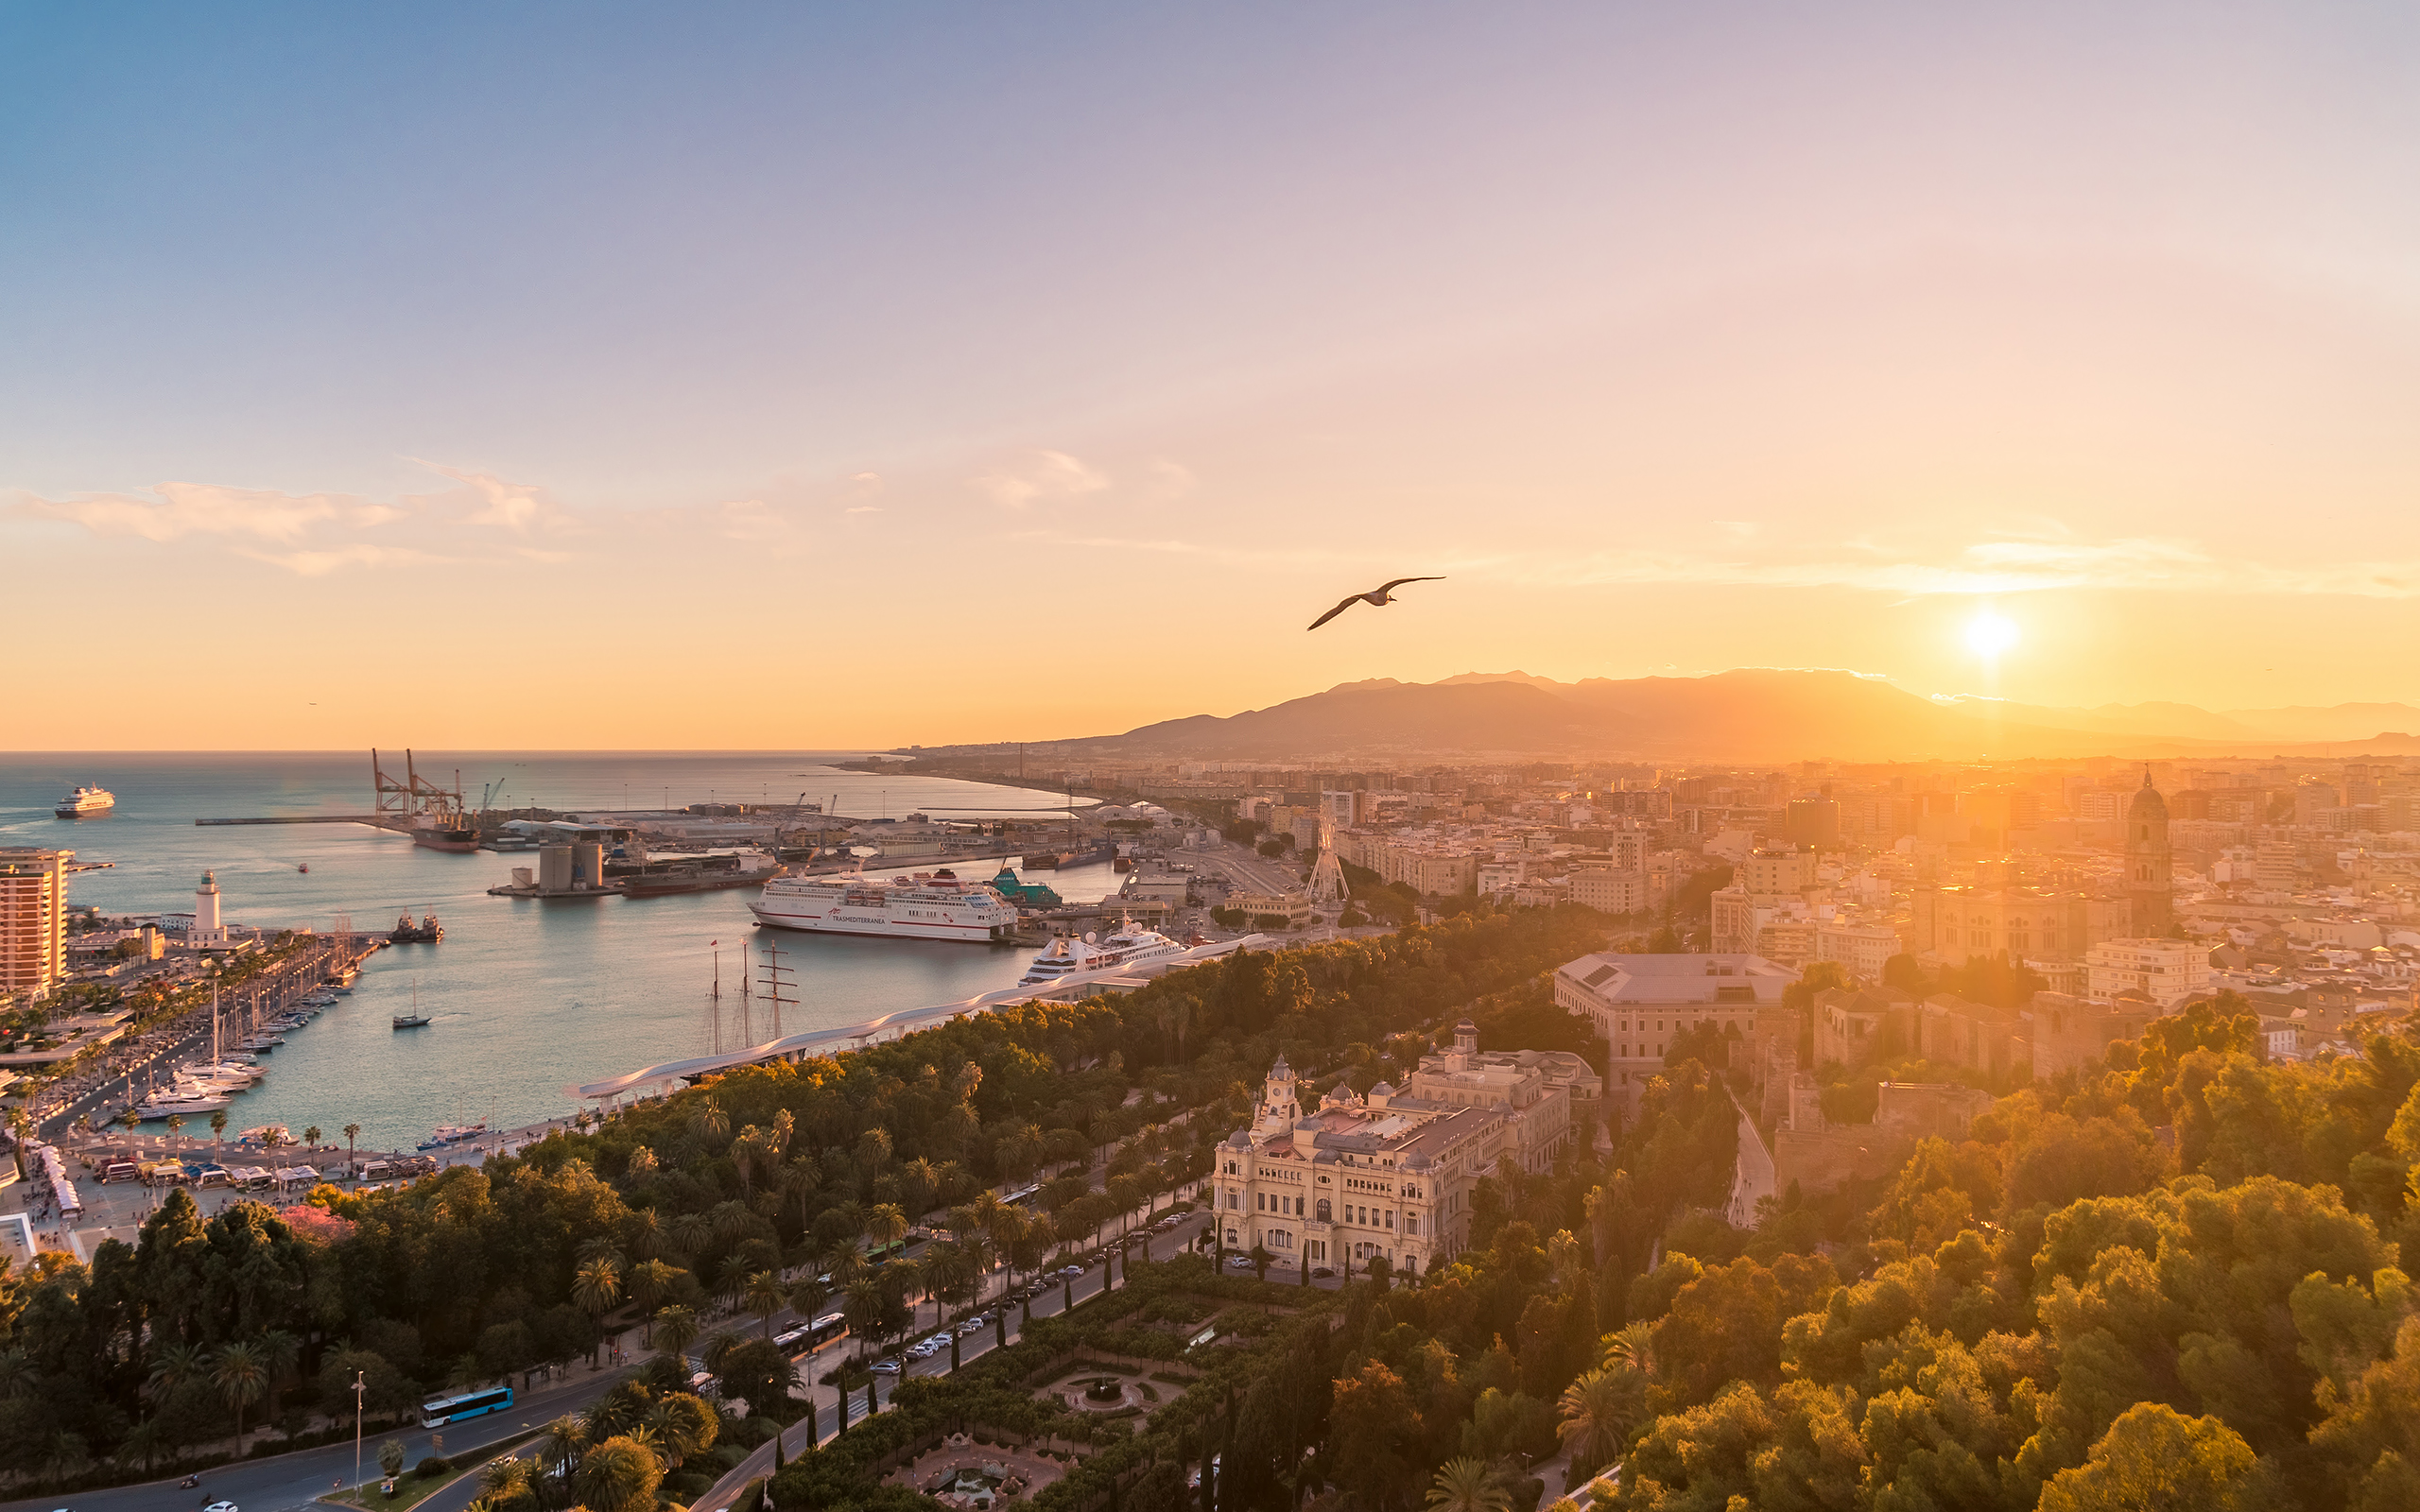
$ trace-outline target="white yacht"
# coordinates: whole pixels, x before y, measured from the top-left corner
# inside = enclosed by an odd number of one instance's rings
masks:
[[[1105,970],[1183,953],[1187,947],[1157,932],[1127,922],[1103,939],[1088,934],[1080,939],[1063,936],[1055,939],[1035,957],[1019,986],[1041,986],[1075,974]]]
[[[986,885],[963,881],[947,868],[892,880],[852,875],[778,878],[766,884],[760,898],[749,905],[760,922],[769,926],[805,931],[979,942],[1010,940],[1017,921],[1017,910]]]

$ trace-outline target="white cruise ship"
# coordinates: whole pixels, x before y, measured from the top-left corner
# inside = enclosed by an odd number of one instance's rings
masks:
[[[69,797],[55,807],[54,812],[59,818],[75,818],[106,816],[113,810],[115,802],[113,793],[97,786],[78,786]]]
[[[1035,957],[1019,985],[1028,987],[1046,984],[1078,973],[1099,971],[1184,952],[1186,948],[1172,938],[1129,922],[1105,938],[1096,940],[1090,934],[1080,939],[1063,936],[1056,939]]]
[[[856,875],[779,878],[766,884],[760,898],[749,905],[759,920],[768,926],[808,931],[981,942],[1010,940],[1017,921],[1017,910],[985,885],[961,881],[948,868],[892,881]]]

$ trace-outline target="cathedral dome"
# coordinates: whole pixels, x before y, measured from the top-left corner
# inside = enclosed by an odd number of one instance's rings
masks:
[[[2152,785],[2147,771],[2143,785],[2139,788],[2132,800],[2129,810],[2129,820],[2167,820],[2169,816],[2164,799]]]

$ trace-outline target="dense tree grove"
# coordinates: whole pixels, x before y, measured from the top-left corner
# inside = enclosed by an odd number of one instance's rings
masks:
[[[104,1242],[88,1268],[47,1255],[32,1272],[0,1267],[0,1474],[54,1486],[123,1480],[194,1452],[273,1448],[310,1429],[314,1412],[351,1419],[353,1374],[364,1375],[372,1413],[406,1414],[425,1393],[564,1363],[594,1351],[603,1334],[640,1327],[696,1338],[716,1308],[769,1317],[785,1306],[841,1308],[873,1339],[905,1332],[920,1308],[965,1297],[996,1256],[1028,1272],[1155,1195],[1190,1188],[1277,1052],[1373,1081],[1392,1067],[1392,1036],[1533,983],[1546,969],[1600,942],[1592,919],[1568,912],[1465,917],[1384,937],[1237,956],[1171,973],[1123,998],[1023,1007],[968,1019],[838,1057],[741,1072],[502,1158],[364,1196],[321,1187],[300,1213],[242,1202],[206,1220],[187,1194],[173,1191],[134,1245]],[[916,1218],[944,1211],[952,1238],[911,1264],[862,1265],[859,1251],[896,1240]],[[1032,1207],[1004,1207],[993,1191],[1040,1178],[1047,1184]]]

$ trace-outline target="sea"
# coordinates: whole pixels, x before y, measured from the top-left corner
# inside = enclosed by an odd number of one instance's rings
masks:
[[[526,1125],[579,1110],[572,1086],[713,1049],[718,1017],[723,1049],[772,1038],[766,1001],[756,995],[747,1041],[740,1039],[741,979],[765,980],[766,944],[778,944],[785,980],[782,1032],[836,1026],[1011,987],[1024,972],[1030,948],[822,936],[758,929],[748,908],[752,887],[648,899],[544,902],[487,896],[536,852],[441,853],[359,823],[197,827],[195,819],[369,813],[374,808],[370,753],[0,753],[0,845],[74,849],[79,861],[112,863],[71,877],[68,901],[112,915],[190,913],[203,870],[215,872],[228,924],[386,933],[402,914],[438,916],[442,942],[391,947],[371,954],[355,990],[263,1058],[269,1074],[230,1108],[230,1128],[362,1125],[362,1149],[409,1148],[442,1125]],[[1044,817],[1065,815],[1064,799],[1037,790],[837,767],[861,752],[784,753],[415,752],[420,774],[501,808],[541,807],[586,815],[710,802],[814,802],[848,817]],[[1067,901],[1092,902],[1116,890],[1107,863],[1041,874]],[[51,809],[78,785],[103,785],[118,798],[109,817],[59,820]],[[435,1021],[424,1029],[394,1031],[390,1019],[416,1006]],[[1001,861],[958,862],[960,873],[989,880]],[[931,860],[869,873],[933,868]]]

